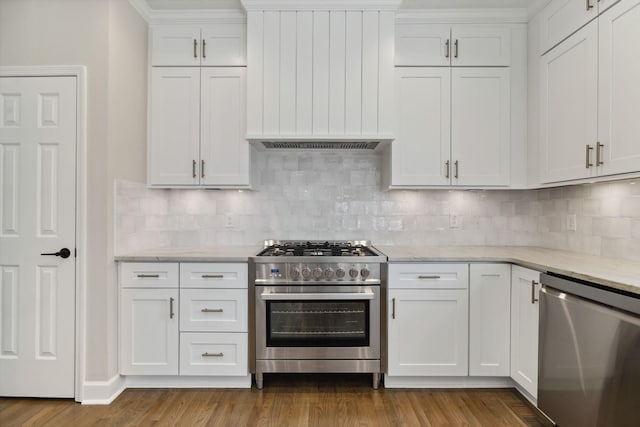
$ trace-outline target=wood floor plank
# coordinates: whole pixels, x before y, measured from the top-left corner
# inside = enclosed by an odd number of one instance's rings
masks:
[[[382,427],[497,426],[550,427],[550,423],[514,389],[371,389],[370,376],[330,375],[274,375],[265,375],[265,386],[264,390],[250,389],[129,389],[122,393],[111,405],[101,406],[81,405],[70,400],[42,399],[0,398],[0,427],[26,426],[133,426],[308,427]]]

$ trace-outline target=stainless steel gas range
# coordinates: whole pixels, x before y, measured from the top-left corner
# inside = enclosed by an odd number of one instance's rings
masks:
[[[257,388],[263,388],[263,374],[277,372],[295,373],[312,372],[341,373],[373,373],[373,388],[378,388],[380,383],[382,344],[386,329],[381,324],[381,318],[385,318],[383,304],[386,292],[385,271],[387,258],[367,241],[267,241],[263,250],[250,260],[250,290],[249,301],[254,304],[250,309],[252,332],[250,339],[250,368],[255,374]]]

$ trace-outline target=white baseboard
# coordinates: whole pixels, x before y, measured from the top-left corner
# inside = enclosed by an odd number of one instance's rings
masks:
[[[106,381],[86,381],[83,383],[82,404],[93,405],[108,405],[123,392],[126,387],[125,382],[125,378],[119,375],[117,375]]]
[[[395,376],[391,377],[385,375],[384,384],[384,388],[511,388],[515,387],[515,382],[509,377],[406,377]]]
[[[126,376],[126,388],[251,388],[251,375],[245,376]]]

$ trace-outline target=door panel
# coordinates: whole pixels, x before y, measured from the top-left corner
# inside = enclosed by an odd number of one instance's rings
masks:
[[[74,252],[75,241],[76,78],[71,77],[40,77],[4,78],[0,79],[0,252],[0,379],[0,396],[74,397],[75,259],[40,255],[46,253],[54,253],[65,247]]]
[[[640,88],[637,83],[637,78],[640,74],[640,13],[640,0],[622,0],[599,18],[599,73],[598,140],[603,146],[599,147],[602,163],[598,168],[599,176],[640,171],[640,144],[638,140],[640,133],[640,120],[638,120],[638,107],[640,103]]]

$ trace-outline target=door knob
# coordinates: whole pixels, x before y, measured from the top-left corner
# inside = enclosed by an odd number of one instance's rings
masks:
[[[62,248],[59,252],[51,253],[41,253],[41,255],[50,256],[58,256],[62,258],[67,258],[71,255],[71,251],[67,248]]]

